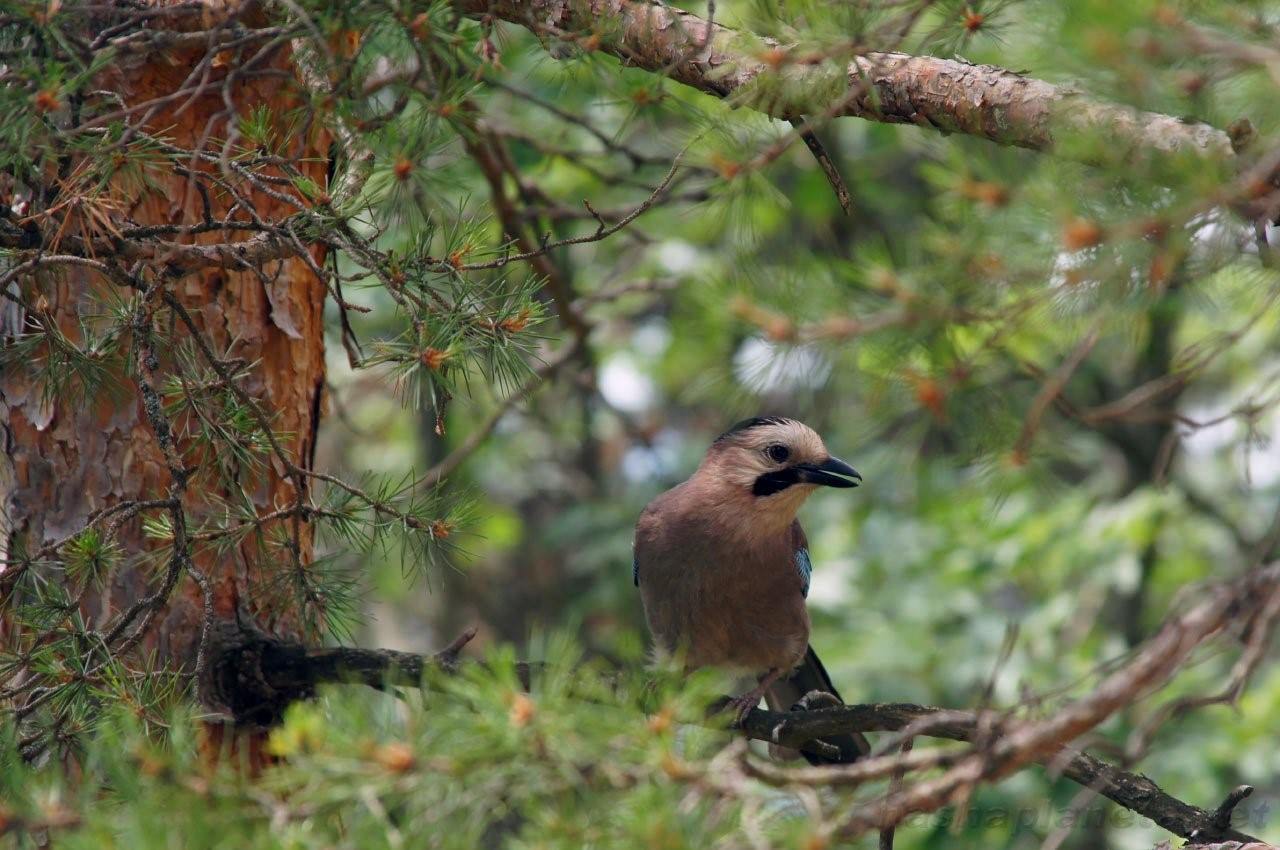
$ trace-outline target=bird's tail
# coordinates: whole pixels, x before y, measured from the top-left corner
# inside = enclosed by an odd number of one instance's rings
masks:
[[[844,704],[842,699],[832,683],[828,674],[813,648],[809,646],[802,662],[788,678],[778,680],[766,691],[765,700],[771,710],[785,712],[797,707],[819,707],[802,703],[803,698],[815,691],[832,695],[836,704]],[[802,747],[800,754],[812,764],[840,764],[851,763],[870,751],[869,743],[861,733],[846,733],[818,739],[838,751],[838,757],[824,747],[825,752],[821,754],[814,748],[813,753]]]

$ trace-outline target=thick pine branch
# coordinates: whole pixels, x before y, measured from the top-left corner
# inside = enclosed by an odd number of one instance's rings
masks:
[[[683,10],[642,0],[459,0],[458,6],[468,15],[491,17],[522,25],[539,34],[584,40],[593,33],[605,33],[598,46],[632,66],[656,72],[716,97],[740,99],[747,105],[781,120],[806,115],[852,116],[885,123],[914,124],[980,137],[998,143],[1096,161],[1104,151],[1108,160],[1185,152],[1219,162],[1229,162],[1235,154],[1228,134],[1211,126],[1092,99],[1078,92],[993,66],[892,52],[867,52],[848,64],[787,60],[785,45],[711,22]],[[778,84],[750,91],[757,78],[777,68]],[[1063,150],[1062,143],[1075,135],[1104,143]],[[836,113],[829,110],[844,97]]]

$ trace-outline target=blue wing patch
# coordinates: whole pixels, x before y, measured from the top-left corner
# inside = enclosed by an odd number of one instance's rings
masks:
[[[633,583],[637,588],[639,585],[639,569],[638,556],[633,554]]]
[[[795,552],[794,559],[797,572],[800,576],[801,582],[802,593],[806,598],[810,588],[812,571],[813,567],[811,561],[807,548],[800,548]]]

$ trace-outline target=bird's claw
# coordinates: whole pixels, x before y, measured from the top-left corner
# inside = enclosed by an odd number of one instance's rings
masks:
[[[740,727],[750,712],[757,707],[762,696],[761,694],[753,691],[730,699],[725,705],[723,710],[730,711],[733,717],[732,726]]]

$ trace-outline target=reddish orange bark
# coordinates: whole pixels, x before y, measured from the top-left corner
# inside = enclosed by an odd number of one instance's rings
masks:
[[[80,529],[92,511],[126,500],[165,498],[171,478],[132,377],[119,371],[114,377],[120,392],[100,394],[88,402],[44,402],[24,369],[0,374],[0,404],[8,430],[0,444],[8,457],[0,474],[0,508],[7,514],[8,530],[29,552]],[[254,364],[242,387],[268,412],[282,448],[299,467],[310,468],[321,410],[324,382],[323,283],[297,258],[267,263],[263,278],[248,269],[210,268],[165,284],[190,312],[216,354]],[[257,67],[265,72],[241,77],[230,89],[241,118],[265,106],[277,122],[279,136],[288,140],[288,155],[316,185],[325,185],[327,138],[316,128],[300,134],[288,115],[304,101],[285,44]],[[236,56],[214,64],[211,89],[188,103],[185,95],[163,104],[148,121],[145,129],[179,146],[219,153],[228,130],[220,80],[236,63]],[[179,173],[149,170],[150,187],[134,180],[117,179],[109,194],[135,224],[191,224],[204,219],[202,196]],[[128,58],[106,74],[102,84],[131,105],[154,101],[191,85],[191,69],[204,53],[203,48]],[[100,309],[102,296],[117,285],[91,271],[71,268],[57,280],[28,278],[20,284],[30,304],[43,303],[66,334],[77,340],[77,313]],[[182,582],[142,647],[157,650],[168,664],[186,664],[194,658],[202,619],[202,596],[193,582]],[[231,615],[238,600],[252,611],[251,576],[261,576],[258,545],[251,535],[233,556],[219,559],[197,549],[195,563],[211,580],[218,614]],[[119,570],[102,599],[86,599],[85,612],[95,624],[149,592],[145,577],[136,570]],[[260,515],[290,504],[296,493],[279,462],[268,461],[247,489]],[[191,523],[197,522],[220,494],[209,476],[198,472],[182,501]],[[144,538],[139,516],[124,522],[117,537],[126,555],[168,545]],[[284,219],[297,208],[243,186],[262,219]],[[188,465],[202,465],[176,420],[178,450]],[[233,200],[225,193],[209,192],[213,217],[225,216]],[[302,524],[299,542],[302,562],[311,560],[313,541],[310,525]],[[167,325],[168,310],[157,312],[175,342],[189,338],[181,324]],[[296,618],[272,616],[272,627],[287,634],[296,627]],[[159,352],[161,381],[172,367],[172,349]],[[212,232],[195,238],[211,244],[229,237]]]

